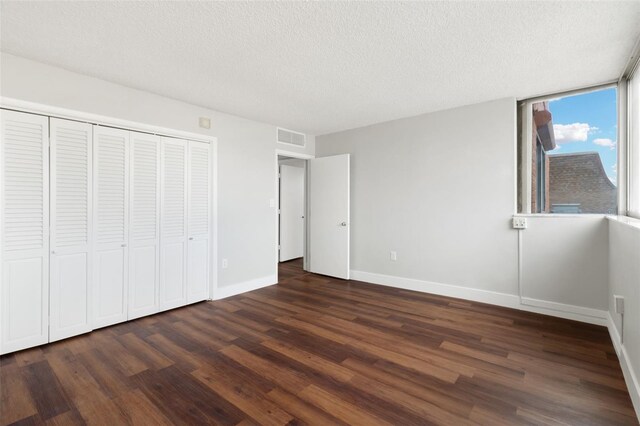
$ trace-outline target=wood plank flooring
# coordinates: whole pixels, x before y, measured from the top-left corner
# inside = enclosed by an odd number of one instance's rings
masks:
[[[605,328],[477,303],[356,282],[348,282],[302,272],[299,260],[280,265],[280,284],[216,302],[205,302],[114,326],[68,340],[0,357],[0,424],[120,424],[327,425],[455,425],[478,424],[490,425],[545,424],[553,425],[638,424],[615,353]]]

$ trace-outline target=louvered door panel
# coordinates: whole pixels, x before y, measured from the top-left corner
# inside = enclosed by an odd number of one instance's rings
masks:
[[[94,165],[94,226],[95,244],[93,269],[94,299],[93,312],[94,328],[113,324],[127,319],[128,266],[129,186],[129,132],[124,130],[94,126]]]
[[[185,141],[167,138],[163,138],[164,159],[163,212],[163,236],[166,238],[180,238],[186,235],[185,223],[186,181],[185,171],[186,169]]]
[[[160,289],[160,310],[169,309],[186,304],[186,270],[187,242],[186,228],[187,186],[187,141],[163,137],[161,145],[161,242]]]
[[[151,314],[158,311],[159,273],[159,267],[160,197],[160,137],[152,135],[134,132],[130,132],[131,173],[131,201],[129,291],[128,315],[129,319]]]
[[[206,143],[189,141],[189,161],[188,174],[189,178],[188,229],[188,271],[187,276],[188,302],[191,303],[207,299],[209,295],[209,269],[210,247],[210,229],[211,211],[210,207],[211,191],[211,174],[210,145]]]
[[[0,279],[1,310],[0,319],[0,353],[6,353],[45,343],[48,339],[49,244],[49,195],[48,118],[43,116],[0,110]]]
[[[97,200],[97,227],[96,242],[101,244],[110,243],[121,243],[125,240],[126,220],[125,222],[126,210],[125,206],[126,200],[126,156],[127,132],[115,129],[98,128],[98,136],[96,157],[98,161],[97,166],[97,192],[99,196]]]
[[[50,342],[90,331],[91,327],[91,247],[90,243],[92,214],[91,188],[92,162],[92,128],[90,124],[52,118],[50,122],[51,138],[51,243]]]

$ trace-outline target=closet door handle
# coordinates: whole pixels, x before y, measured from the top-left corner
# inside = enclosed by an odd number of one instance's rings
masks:
[[[189,237],[189,240],[193,240],[195,238],[193,237]]]

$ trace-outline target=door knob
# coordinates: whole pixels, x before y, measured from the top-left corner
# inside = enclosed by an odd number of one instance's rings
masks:
[[[347,226],[347,223],[345,222],[343,222],[339,225],[345,227]]]
[[[121,244],[122,249],[123,248],[127,247],[127,244]]]
[[[193,240],[194,238],[193,237],[189,237],[189,240]]]
[[[55,255],[56,253],[54,249],[53,251],[52,249],[51,254]]]

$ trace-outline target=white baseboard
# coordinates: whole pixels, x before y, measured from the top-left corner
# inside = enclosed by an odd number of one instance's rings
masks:
[[[263,277],[226,286],[221,287],[214,289],[213,300],[218,300],[237,295],[243,293],[255,290],[272,285],[277,284],[277,279],[276,275]]]
[[[360,271],[355,270],[351,270],[351,279],[369,283],[382,285],[415,291],[440,295],[508,307],[517,308],[519,304],[519,299],[517,295],[476,289],[421,280]]]
[[[538,313],[568,319],[604,326],[608,324],[607,311],[529,298],[520,299],[518,295],[491,291],[415,279],[399,277],[367,272],[351,270],[351,279],[409,290],[457,298]]]
[[[601,310],[573,305],[523,297],[520,305],[517,309],[544,314],[587,323],[604,326],[608,326],[608,311]]]
[[[620,336],[616,326],[610,313],[608,313],[608,329],[622,369],[625,380],[638,419],[640,422],[640,383],[625,347],[620,341]]]

